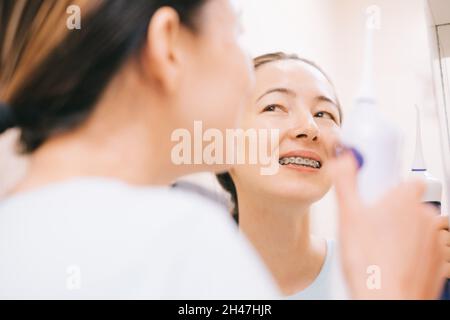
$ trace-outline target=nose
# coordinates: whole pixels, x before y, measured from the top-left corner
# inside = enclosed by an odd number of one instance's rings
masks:
[[[320,131],[313,117],[309,115],[307,116],[303,115],[292,129],[290,134],[292,139],[302,139],[306,140],[310,142],[318,142],[320,135]]]

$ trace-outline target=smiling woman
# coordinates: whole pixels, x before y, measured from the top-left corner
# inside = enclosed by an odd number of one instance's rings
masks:
[[[260,56],[254,59],[255,70],[259,71],[265,64],[270,69],[265,71],[265,77],[269,79],[265,85],[266,89],[257,88],[264,93],[257,95],[256,104],[260,105],[258,112],[265,113],[273,113],[272,122],[282,119],[284,111],[289,111],[287,102],[284,106],[280,101],[288,99],[291,101],[298,99],[298,91],[287,87],[286,83],[289,78],[289,72],[295,72],[294,68],[304,66],[314,73],[309,73],[316,82],[318,81],[321,87],[326,86],[326,88],[320,90],[317,94],[312,97],[312,104],[327,108],[316,112],[315,118],[332,119],[336,124],[340,125],[342,121],[343,117],[340,103],[330,79],[322,69],[312,61],[305,59],[293,54],[289,54],[278,52]],[[218,176],[220,182],[231,194],[233,202],[235,202],[234,216],[238,220],[238,214],[237,197],[233,180],[229,172]],[[295,152],[290,154],[284,154],[280,159],[280,165],[296,164],[296,156],[299,154]],[[317,154],[311,157],[311,151],[306,160],[316,160],[322,168],[322,163]],[[300,79],[304,81],[295,85],[303,87],[307,90],[307,79]],[[284,125],[269,126],[261,126],[271,128],[284,129],[288,124]],[[257,84],[262,83],[260,72],[257,72]],[[307,133],[299,133],[299,138],[304,137]],[[289,112],[284,113],[285,121],[290,119],[286,116]],[[295,79],[291,78],[290,84],[295,83]],[[290,113],[295,112],[295,107]],[[250,112],[245,116],[249,117]],[[305,71],[300,70],[300,74]],[[279,85],[286,85],[283,87]],[[247,108],[248,111],[252,110]]]
[[[322,198],[331,187],[331,178],[327,165],[334,152],[334,146],[342,119],[340,104],[331,81],[321,68],[312,62],[294,55],[275,53],[255,58],[256,84],[254,104],[246,109],[244,127],[280,129],[279,161],[282,167],[277,175],[263,178],[252,166],[236,166],[228,173],[217,176],[223,187],[229,192],[235,203],[234,214],[242,230],[254,244],[277,280],[285,295],[300,299],[327,299],[331,297],[330,266],[335,258],[334,242],[314,237],[309,231],[309,213],[311,205]]]

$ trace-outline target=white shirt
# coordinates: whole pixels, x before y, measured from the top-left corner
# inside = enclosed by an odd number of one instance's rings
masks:
[[[290,300],[348,300],[350,297],[344,277],[341,273],[339,254],[339,252],[336,247],[336,242],[332,240],[327,240],[327,253],[323,264],[319,274],[307,288],[287,298]]]
[[[247,241],[242,237],[224,209],[214,203],[195,195],[163,188],[137,188],[113,180],[84,178],[42,188],[38,190],[18,195],[0,202],[0,299],[267,299],[278,298],[278,292],[271,277]]]
[[[325,260],[320,272],[312,284],[305,289],[294,295],[287,298],[293,300],[324,300],[345,299],[343,294],[336,297],[332,287],[333,285],[332,276],[333,278],[332,268],[336,263],[337,256],[335,250],[335,242],[328,239],[327,244],[327,251]]]

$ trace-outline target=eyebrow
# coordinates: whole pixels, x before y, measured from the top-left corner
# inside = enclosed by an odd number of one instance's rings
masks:
[[[296,92],[290,89],[286,88],[272,88],[274,89],[270,89],[267,91],[257,99],[257,102],[267,95],[271,94],[272,93],[277,93],[275,92],[286,94],[295,97],[297,96]],[[319,96],[314,99],[319,102],[327,102],[331,103],[337,107],[338,107],[338,103],[332,99],[324,95]]]
[[[336,110],[337,109],[339,116],[339,123],[341,126],[342,122],[342,111],[341,106],[338,102],[331,99],[326,96],[320,95],[322,96],[316,97],[316,101],[321,102],[328,102],[335,106]]]
[[[286,88],[272,88],[274,89],[270,89],[260,96],[257,100],[258,103],[263,97],[272,93],[276,93],[276,92],[285,94],[290,95],[294,97],[298,96],[297,95],[294,91]]]
[[[338,108],[339,108],[338,103],[332,99],[326,96],[322,95],[315,98],[315,100],[319,102],[328,102],[334,105]]]

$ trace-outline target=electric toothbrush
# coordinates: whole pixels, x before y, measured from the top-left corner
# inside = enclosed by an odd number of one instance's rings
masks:
[[[416,105],[417,120],[416,125],[416,147],[413,165],[411,172],[411,176],[420,179],[425,183],[426,187],[425,194],[423,198],[423,202],[432,205],[437,208],[440,215],[441,211],[441,203],[443,186],[442,182],[435,178],[428,172],[425,161],[424,156],[422,141],[421,124],[420,111],[418,106]],[[447,280],[445,286],[443,293],[440,300],[450,300],[450,280]]]
[[[379,111],[376,96],[375,97],[373,70],[374,38],[375,28],[367,26],[365,50],[364,70],[360,92],[355,101],[355,105],[346,122],[344,123],[342,131],[342,141],[345,147],[353,150],[360,165],[360,171],[358,175],[358,186],[361,198],[368,204],[372,204],[388,190],[396,185],[400,179],[400,165],[399,158],[402,139],[400,132],[397,128],[386,120]]]
[[[360,170],[358,174],[358,190],[363,201],[369,205],[376,201],[386,192],[400,182],[399,158],[402,139],[399,131],[382,116],[378,109],[377,100],[375,95],[373,70],[374,54],[374,40],[375,26],[370,26],[367,22],[363,75],[361,89],[355,100],[355,106],[343,125],[341,140],[345,148],[351,149],[360,166]],[[342,272],[340,253],[336,253],[337,258],[332,268],[331,292],[333,299],[339,299],[343,296],[350,298],[349,291]]]

